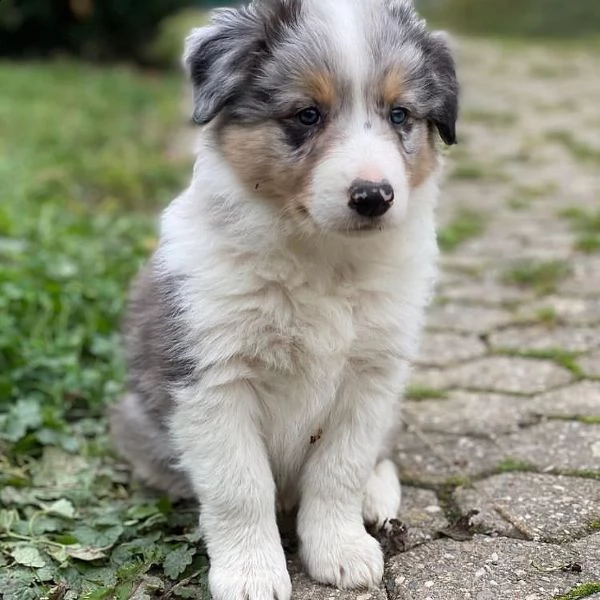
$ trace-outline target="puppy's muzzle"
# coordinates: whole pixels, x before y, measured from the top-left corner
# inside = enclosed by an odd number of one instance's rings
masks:
[[[356,180],[352,185],[349,191],[349,207],[355,211],[361,216],[374,218],[383,216],[391,207],[394,201],[394,189],[386,180],[377,182],[362,180]]]

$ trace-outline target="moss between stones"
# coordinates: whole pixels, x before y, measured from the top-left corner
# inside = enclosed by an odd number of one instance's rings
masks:
[[[580,478],[596,480],[600,481],[600,471],[593,470],[589,469],[581,469],[577,470],[554,470],[549,473],[554,474],[572,477],[580,477]]]
[[[563,595],[555,596],[555,600],[577,600],[591,596],[593,594],[600,592],[600,582],[593,582],[580,585]]]
[[[591,531],[600,531],[600,519],[594,519],[588,523],[588,529]]]
[[[571,352],[558,348],[551,348],[536,350],[521,350],[510,348],[497,348],[496,353],[500,355],[531,359],[550,360],[569,371],[574,375],[579,378],[584,376],[584,372],[575,360],[581,355],[579,353]]]
[[[485,230],[485,215],[471,208],[462,207],[457,213],[450,223],[445,227],[441,228],[438,233],[438,240],[441,249],[446,252],[451,252],[467,241],[483,234]],[[463,167],[462,178],[467,178],[467,174],[470,174],[470,178],[474,178],[475,171],[469,170]]]
[[[565,261],[557,260],[549,261],[523,260],[517,262],[503,274],[503,279],[504,283],[521,287],[527,289],[532,289],[540,295],[547,295],[555,292],[559,284],[571,274],[572,270],[571,266]]]
[[[528,463],[514,459],[510,457],[507,457],[500,462],[497,466],[495,470],[495,474],[518,472],[536,472],[537,470],[534,466]]]
[[[405,390],[404,398],[408,400],[418,401],[434,399],[435,400],[443,400],[447,398],[447,394],[445,391],[424,386],[410,386]]]

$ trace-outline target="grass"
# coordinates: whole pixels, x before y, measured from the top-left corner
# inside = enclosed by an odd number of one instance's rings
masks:
[[[600,35],[600,6],[596,0],[579,0],[575,3],[564,2],[564,0],[529,0],[524,3],[519,0],[455,0],[421,0],[421,4],[427,15],[436,21],[463,33],[479,35],[527,39],[535,38],[544,39],[570,39],[574,38],[595,39]]]
[[[103,420],[106,405],[120,393],[123,371],[117,330],[128,283],[154,244],[154,214],[185,182],[189,168],[188,161],[168,151],[172,138],[185,121],[180,112],[181,78],[175,75],[136,72],[125,68],[100,69],[68,62],[40,64],[0,64],[0,175],[2,198],[0,202],[0,524],[0,586],[5,600],[48,598],[99,600],[142,596],[153,587],[175,597],[203,587],[206,559],[195,539],[195,511],[146,494],[129,485],[112,458]],[[200,574],[173,591],[175,579]]]
[[[569,371],[574,375],[578,377],[584,377],[584,372],[577,363],[578,353],[569,352],[559,348],[551,348],[535,350],[521,350],[510,348],[502,348],[497,350],[498,354],[506,356],[544,360],[549,360]]]
[[[478,164],[470,162],[458,164],[451,173],[451,178],[458,180],[480,180],[485,178],[487,173],[486,168]]]
[[[593,212],[586,211],[582,209],[572,208],[561,212],[559,215],[569,220],[574,231],[577,237],[576,242],[576,249],[582,252],[590,254],[600,252],[600,210]]]
[[[518,121],[518,116],[516,112],[502,111],[493,111],[482,109],[471,109],[463,112],[462,117],[467,122],[482,124],[500,128],[503,127],[514,127]]]
[[[600,531],[600,519],[594,519],[588,523],[588,529],[591,531]]]
[[[482,213],[470,208],[462,208],[457,213],[452,220],[447,226],[440,229],[438,233],[438,241],[441,249],[446,252],[450,252],[455,250],[464,243],[473,238],[480,236],[485,230],[485,217]]]
[[[531,289],[540,295],[547,295],[555,292],[559,284],[571,274],[571,267],[567,262],[559,260],[547,261],[524,260],[515,264],[505,271],[503,278],[504,283],[521,287],[527,289]]]
[[[410,386],[405,390],[404,398],[408,400],[418,401],[431,400],[442,400],[447,399],[448,395],[445,391],[433,388],[422,386]]]
[[[560,144],[570,153],[573,158],[579,162],[590,162],[596,165],[600,164],[600,148],[591,146],[577,139],[571,131],[563,130],[552,130],[547,133],[546,137],[549,141]]]
[[[560,470],[553,470],[552,473],[554,474],[566,476],[571,477],[579,477],[584,479],[588,479],[600,481],[600,471],[596,470],[588,469],[584,469],[566,470],[562,469]]]
[[[600,581],[598,582],[586,583],[578,586],[574,588],[568,592],[566,594],[554,597],[554,600],[577,600],[591,596],[596,593],[600,593]]]
[[[514,210],[524,210],[530,207],[533,203],[535,201],[551,194],[556,191],[556,184],[548,183],[546,184],[534,186],[530,185],[526,185],[518,186],[507,202],[508,206]]]
[[[537,469],[531,464],[508,457],[507,457],[498,464],[495,469],[496,474],[506,473],[521,472],[535,472]]]
[[[561,321],[560,317],[556,311],[553,307],[541,307],[535,312],[536,321],[541,324],[549,328],[556,327]]]

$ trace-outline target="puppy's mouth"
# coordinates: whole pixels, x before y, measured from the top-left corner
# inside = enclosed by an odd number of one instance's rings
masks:
[[[346,219],[341,219],[337,222],[323,223],[316,219],[307,206],[300,202],[295,202],[293,206],[293,215],[297,223],[314,231],[319,231],[323,233],[329,233],[354,237],[374,235],[388,229],[390,223],[387,216],[375,217],[363,217],[351,214]]]
[[[347,228],[338,230],[339,233],[343,233],[348,235],[355,236],[374,234],[384,231],[385,227],[385,220],[380,218],[376,219],[370,219],[366,222],[354,223]]]

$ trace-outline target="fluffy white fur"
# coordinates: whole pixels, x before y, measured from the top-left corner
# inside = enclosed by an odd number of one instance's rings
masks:
[[[280,600],[290,598],[290,582],[275,520],[276,489],[283,507],[299,503],[298,528],[302,557],[313,579],[341,587],[371,587],[380,583],[384,560],[377,542],[364,531],[363,518],[380,523],[397,515],[400,501],[399,483],[392,464],[386,460],[398,419],[399,404],[410,361],[415,357],[424,308],[430,293],[437,250],[434,231],[435,177],[413,193],[401,224],[384,231],[361,236],[302,234],[274,219],[270,210],[250,199],[222,159],[209,146],[201,146],[193,184],[164,214],[159,260],[166,271],[188,277],[184,285],[188,328],[198,334],[198,358],[206,372],[197,385],[178,392],[171,430],[186,470],[201,501],[201,527],[211,559],[210,586],[217,600],[270,599],[274,589]],[[216,230],[211,223],[211,206],[217,196],[239,216],[228,231]],[[254,356],[259,369],[236,361],[235,356]],[[380,155],[371,155],[370,162],[377,164]],[[309,443],[320,432],[320,441]]]

